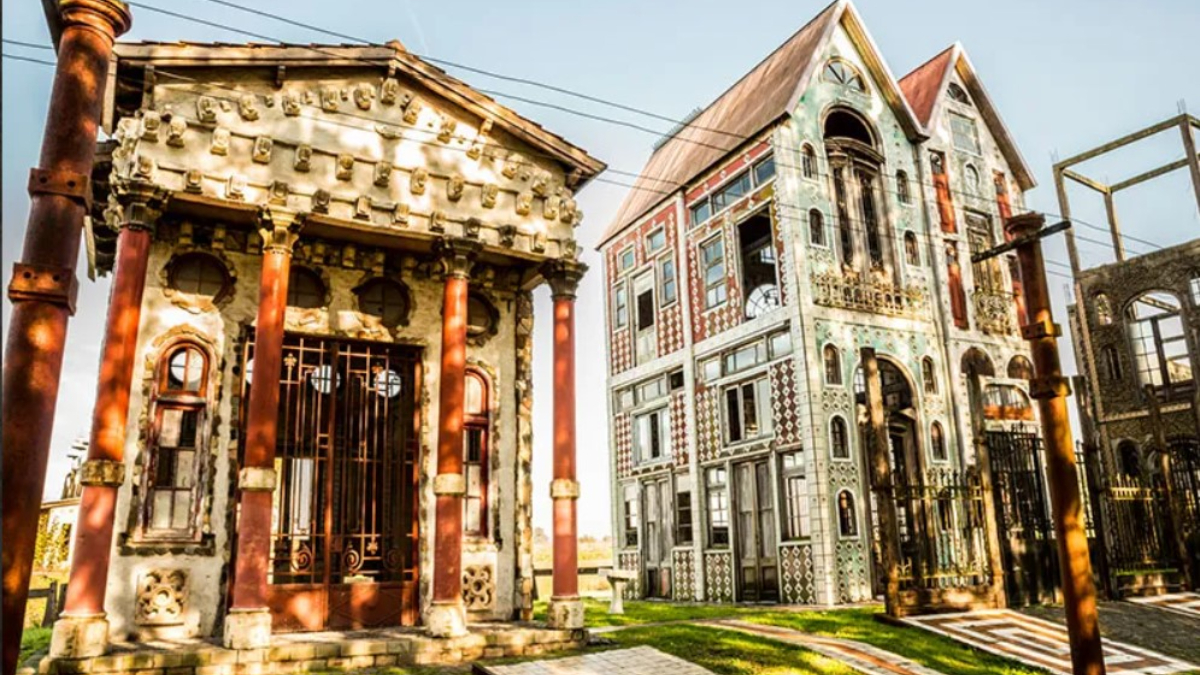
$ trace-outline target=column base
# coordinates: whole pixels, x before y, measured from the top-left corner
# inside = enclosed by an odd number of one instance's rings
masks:
[[[453,601],[441,602],[435,601],[428,610],[426,617],[426,624],[427,630],[431,637],[440,638],[451,638],[460,637],[468,634],[464,609],[460,601]]]
[[[108,651],[108,622],[104,613],[78,615],[64,614],[54,623],[49,651],[49,656],[55,658],[81,659],[102,656]]]
[[[551,627],[558,629],[580,629],[584,627],[584,606],[582,600],[576,595],[575,597],[552,597],[549,603],[548,612],[548,621]]]
[[[225,616],[223,644],[227,649],[242,650],[269,648],[271,639],[271,615],[269,610],[265,608],[254,608],[244,609],[234,608]]]

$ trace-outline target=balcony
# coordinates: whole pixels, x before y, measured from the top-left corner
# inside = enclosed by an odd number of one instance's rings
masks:
[[[918,318],[925,305],[925,294],[919,287],[901,288],[877,281],[843,276],[838,274],[825,273],[812,276],[814,302],[819,305],[890,316]]]
[[[974,292],[972,298],[977,329],[984,333],[994,335],[1016,335],[1015,308],[1013,294],[996,291],[981,290]]]

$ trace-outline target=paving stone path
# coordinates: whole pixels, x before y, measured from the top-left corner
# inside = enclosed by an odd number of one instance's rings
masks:
[[[674,656],[662,652],[652,647],[644,646],[635,648],[614,650],[580,656],[525,662],[516,664],[476,667],[491,675],[712,675],[711,671]]]
[[[1200,619],[1200,593],[1186,592],[1139,598],[1130,598],[1130,602],[1179,612]]]
[[[963,613],[908,617],[905,622],[957,640],[983,650],[1065,675],[1071,675],[1070,651],[1066,629],[1062,624],[1036,618],[1008,610],[987,610]],[[1165,675],[1190,671],[1198,667],[1150,650],[1111,640],[1104,639],[1104,654],[1108,673],[1126,675]]]
[[[1133,602],[1099,600],[1098,607],[1101,629],[1104,638],[1133,645],[1160,653],[1181,661],[1200,664],[1200,617],[1183,611],[1170,611],[1163,607]],[[1018,609],[1021,613],[1062,624],[1066,623],[1061,605],[1042,605]]]
[[[895,654],[860,642],[842,639],[821,637],[786,628],[736,620],[716,620],[702,623],[730,629],[800,646],[842,663],[860,672],[872,675],[943,675],[939,672]]]

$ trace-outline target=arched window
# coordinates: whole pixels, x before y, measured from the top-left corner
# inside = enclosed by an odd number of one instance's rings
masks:
[[[899,169],[896,174],[897,198],[903,204],[911,204],[912,201],[908,177],[905,171]]]
[[[488,536],[487,517],[489,432],[490,428],[490,407],[488,383],[479,371],[471,369],[466,372],[464,400],[463,467],[466,489],[463,501],[463,527],[466,535],[482,537]]]
[[[196,541],[200,535],[198,507],[200,500],[200,487],[207,454],[207,438],[209,359],[206,351],[195,343],[184,340],[165,350],[159,364],[156,391],[152,405],[152,422],[142,475],[144,500],[141,506],[141,522],[137,537],[144,541]]]
[[[875,186],[876,182],[873,172],[859,170],[854,173],[857,178],[860,201],[860,208],[862,223],[866,231],[867,249],[871,264],[875,266],[881,266],[883,261],[883,246],[880,229],[879,216],[876,204]]]
[[[1132,477],[1136,477],[1140,476],[1142,466],[1140,450],[1134,442],[1127,440],[1123,440],[1118,445],[1116,456],[1119,473]]]
[[[925,393],[930,394],[937,394],[938,388],[933,359],[929,357],[924,357],[921,364],[923,385]]]
[[[1123,373],[1118,352],[1113,346],[1106,346],[1101,349],[1102,359],[1105,369],[1105,373],[1109,380],[1114,381],[1118,381],[1122,379]]]
[[[976,195],[980,195],[980,175],[977,169],[973,165],[967,164],[964,170],[964,179],[967,189],[970,194]]]
[[[920,267],[920,255],[916,233],[909,231],[904,234],[904,239],[905,255],[907,264],[914,267]]]
[[[840,536],[844,538],[854,538],[858,536],[858,526],[854,495],[848,490],[842,490],[838,493],[837,500],[837,513],[839,532]]]
[[[840,353],[837,347],[831,344],[826,344],[823,350],[825,381],[826,385],[840,385],[843,383],[842,370],[840,359]]]
[[[832,59],[827,62],[823,72],[823,79],[832,83],[846,86],[856,91],[862,92],[866,91],[865,83],[862,77],[856,69],[846,61],[839,59]]]
[[[808,221],[809,227],[810,242],[813,246],[826,247],[825,231],[822,213],[816,208],[809,210],[809,217]]]
[[[850,459],[850,453],[848,439],[847,426],[845,420],[840,416],[835,416],[831,419],[830,426],[830,440],[831,456],[836,459]]]
[[[202,253],[187,253],[171,261],[168,273],[168,284],[174,290],[194,296],[215,300],[219,299],[226,291],[230,278],[223,264],[212,256]]]
[[[293,267],[290,272],[288,284],[287,299],[287,306],[302,309],[313,309],[323,307],[325,303],[326,288],[321,278],[315,271],[302,267]]]
[[[837,209],[837,214],[839,241],[841,252],[841,258],[844,265],[853,266],[856,257],[854,246],[853,227],[849,213],[848,196],[843,167],[834,168],[833,177],[835,201]]]
[[[936,461],[946,461],[948,457],[947,449],[943,429],[940,423],[935,421],[931,424],[930,434],[931,456]]]
[[[1192,382],[1193,376],[1185,329],[1178,299],[1169,293],[1155,292],[1144,294],[1130,304],[1126,311],[1127,327],[1139,383],[1142,387],[1148,386],[1170,389],[1176,385]]]
[[[802,177],[810,179],[816,178],[817,173],[817,161],[815,152],[811,145],[805,144],[801,151],[801,159]]]
[[[380,278],[376,278],[368,281],[355,291],[357,296],[359,309],[362,313],[377,317],[384,326],[391,328],[407,324],[409,311],[409,299],[404,287],[392,280]]]
[[[948,87],[947,92],[950,99],[958,103],[966,105],[970,105],[970,100],[966,92],[956,83],[951,82]]]
[[[1034,373],[1033,366],[1029,359],[1022,355],[1015,355],[1009,362],[1007,368],[1007,376],[1012,379],[1017,379],[1029,381],[1033,379]]]

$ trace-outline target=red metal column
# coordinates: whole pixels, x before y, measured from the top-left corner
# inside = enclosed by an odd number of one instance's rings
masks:
[[[463,475],[463,419],[466,359],[468,281],[473,262],[480,246],[476,241],[449,238],[439,241],[436,250],[445,274],[441,360],[439,375],[439,406],[437,472],[434,481],[436,512],[432,606],[426,620],[429,632],[435,637],[454,637],[467,632],[461,598],[462,580],[461,557],[463,506],[462,498],[465,493],[465,481]]]
[[[578,284],[587,268],[582,263],[559,259],[547,264],[542,271],[551,286],[554,303],[554,360],[553,477],[551,492],[553,503],[553,590],[549,615],[550,623],[558,628],[583,628],[583,609],[578,590],[577,501],[579,494],[576,464],[574,303]]]
[[[73,310],[80,239],[108,68],[115,38],[129,29],[132,17],[124,4],[113,0],[62,0],[60,7],[63,29],[39,165],[30,176],[31,207],[21,261],[15,265],[9,296],[13,303],[3,372],[2,431],[3,461],[2,536],[3,598],[3,674],[10,675],[16,670],[36,534],[58,391],[67,325]]]
[[[252,649],[266,647],[270,641],[270,615],[267,602],[272,506],[272,495],[276,481],[274,466],[283,340],[291,257],[300,222],[293,214],[270,211],[264,213],[263,250],[260,279],[260,295],[254,343],[254,369],[248,404],[243,461],[238,480],[240,513],[237,530],[237,548],[232,593],[232,607],[225,623],[224,644],[231,649]]]
[[[1105,668],[1088,540],[1084,528],[1081,494],[1066,401],[1071,389],[1062,374],[1057,345],[1061,328],[1054,323],[1040,240],[1036,236],[1044,224],[1044,215],[1027,213],[1010,218],[1005,228],[1019,244],[1016,249],[1025,284],[1026,302],[1031,322],[1022,327],[1023,337],[1028,340],[1036,374],[1030,383],[1031,395],[1039,404],[1045,447],[1046,469],[1060,563],[1065,616],[1068,630],[1074,675],[1104,675]]]
[[[56,624],[50,654],[57,657],[80,658],[104,654],[107,646],[107,624],[104,611],[105,593],[110,559],[117,492],[125,477],[123,456],[142,300],[153,228],[165,204],[167,191],[147,183],[131,182],[116,185],[115,191],[123,206],[123,217],[117,243],[117,255],[107,319],[88,455],[81,471],[82,491],[79,523],[75,533],[75,549],[63,615]]]

